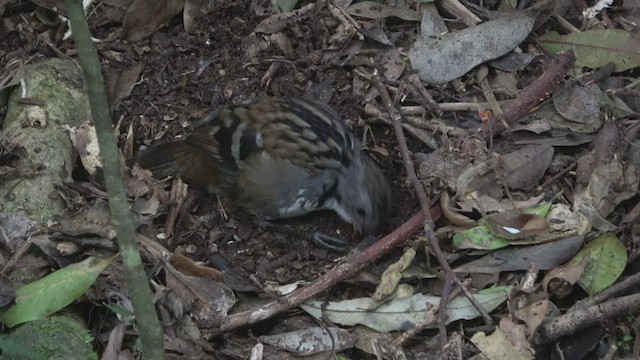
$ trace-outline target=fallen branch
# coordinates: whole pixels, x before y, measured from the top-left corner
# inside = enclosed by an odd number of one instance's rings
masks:
[[[361,269],[380,258],[394,248],[402,244],[421,229],[425,220],[423,213],[419,212],[395,230],[366,249],[349,254],[343,263],[315,280],[308,285],[264,306],[228,316],[214,333],[215,335],[245,326],[250,325],[274,316],[294,307],[307,300],[327,290],[336,284],[357,274]],[[434,209],[438,218],[441,214]]]
[[[553,63],[544,74],[522,90],[521,95],[504,109],[502,121],[497,118],[493,118],[489,121],[485,122],[481,128],[477,132],[485,142],[487,142],[507,129],[506,126],[511,126],[518,120],[528,114],[531,110],[550,97],[555,87],[562,81],[568,70],[572,68],[576,60],[573,51],[570,51],[557,55]]]
[[[543,345],[552,341],[556,340],[560,337],[572,334],[579,330],[598,323],[603,323],[615,318],[631,315],[637,315],[638,307],[638,303],[640,303],[640,294],[634,294],[628,296],[622,297],[597,305],[591,306],[583,310],[577,310],[555,318],[543,324],[538,330],[533,338],[532,343],[538,346]]]
[[[446,331],[446,306],[448,301],[447,297],[450,292],[451,283],[455,283],[463,294],[465,295],[485,320],[486,324],[491,324],[492,320],[480,304],[459,279],[452,270],[446,259],[445,253],[441,250],[439,242],[434,232],[434,223],[431,217],[429,205],[429,201],[427,197],[422,184],[417,177],[413,163],[410,157],[402,126],[402,119],[400,114],[394,106],[390,96],[377,71],[375,71],[371,76],[359,70],[360,74],[369,79],[376,88],[386,109],[393,121],[393,125],[399,147],[403,161],[408,180],[414,188],[418,197],[425,220],[424,226],[424,230],[429,242],[432,252],[442,267],[445,274],[445,290],[442,295],[439,307],[439,321],[440,343],[442,349],[444,349],[447,342]]]

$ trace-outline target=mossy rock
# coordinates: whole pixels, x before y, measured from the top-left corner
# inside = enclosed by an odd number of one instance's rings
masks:
[[[55,360],[97,360],[98,356],[92,349],[93,338],[82,322],[68,316],[60,315],[26,323],[17,327],[3,339],[3,352],[2,359],[18,360],[40,358]],[[34,353],[42,356],[34,357]]]
[[[81,69],[71,60],[55,58],[24,66],[15,79],[20,79],[24,86],[17,86],[10,96],[3,131],[6,138],[15,140],[25,149],[20,158],[11,164],[16,170],[0,178],[0,195],[4,198],[0,207],[0,212],[9,213],[22,210],[32,219],[44,224],[64,209],[65,204],[57,194],[57,187],[70,180],[76,156],[69,136],[64,126],[77,127],[91,118],[89,103],[84,87],[84,82]]]

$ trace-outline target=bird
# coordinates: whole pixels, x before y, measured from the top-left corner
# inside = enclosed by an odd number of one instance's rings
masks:
[[[209,191],[229,199],[262,219],[271,220],[300,216],[319,210],[332,210],[362,234],[373,235],[381,220],[390,208],[390,187],[384,174],[372,159],[362,151],[360,143],[343,119],[329,106],[309,99],[278,97],[259,97],[220,107],[195,124],[191,133],[181,140],[156,144],[138,153],[137,162],[141,167],[151,171],[156,179],[179,175],[185,182],[204,187]]]

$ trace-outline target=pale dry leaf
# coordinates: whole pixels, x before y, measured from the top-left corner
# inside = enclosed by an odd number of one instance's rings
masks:
[[[257,33],[273,34],[281,31],[292,24],[312,16],[316,5],[315,3],[310,3],[297,10],[285,13],[277,14],[269,16],[261,21],[254,30]]]
[[[335,327],[314,327],[273,335],[266,335],[258,337],[259,341],[285,350],[300,356],[307,356],[330,350],[335,351],[341,351],[352,348],[356,341],[356,337],[347,330],[342,329]]]
[[[444,34],[438,37],[420,37],[412,46],[409,53],[412,66],[418,71],[421,79],[427,82],[438,84],[451,81],[465,74],[478,65],[487,61],[500,57],[518,46],[529,34],[534,24],[536,17],[536,13],[532,11],[519,11],[498,19],[490,21],[459,31]]]

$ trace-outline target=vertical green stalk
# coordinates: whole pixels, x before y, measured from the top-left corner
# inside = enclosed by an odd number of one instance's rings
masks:
[[[99,145],[104,168],[104,175],[106,187],[109,194],[109,206],[117,232],[117,238],[124,267],[128,292],[134,309],[143,352],[143,357],[147,359],[160,360],[164,358],[163,339],[163,333],[152,300],[152,295],[146,275],[143,268],[131,215],[128,206],[124,182],[120,166],[120,154],[117,148],[114,132],[110,116],[100,64],[97,52],[92,42],[88,25],[82,6],[81,0],[64,0],[73,32],[73,36],[78,52],[78,58],[83,70],[90,103],[92,116],[97,132]]]

